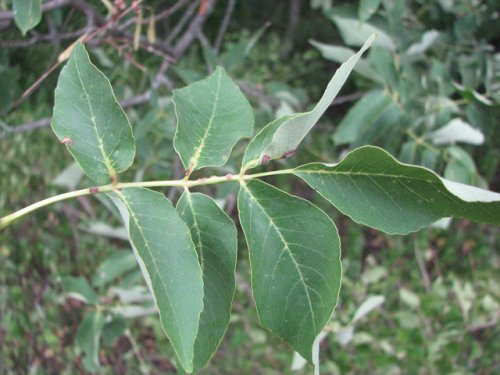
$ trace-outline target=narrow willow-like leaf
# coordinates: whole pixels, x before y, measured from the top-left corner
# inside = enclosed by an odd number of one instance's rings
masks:
[[[365,146],[352,151],[337,165],[328,165],[320,163],[312,163],[296,168],[294,174],[300,177],[342,212],[357,222],[394,234],[406,234],[419,229],[445,217],[455,217],[500,225],[500,194],[442,179],[432,171],[424,168],[400,163],[384,150],[371,146]]]
[[[51,127],[60,141],[66,145],[68,149],[82,169],[90,178],[100,184],[113,182],[116,178],[117,174],[125,170],[132,164],[135,154],[135,146],[131,126],[122,108],[117,101],[109,81],[104,74],[91,63],[89,56],[84,47],[81,43],[77,43],[68,62],[61,72],[55,92],[55,102]]]
[[[353,55],[355,54],[355,51],[351,49],[344,46],[335,45],[331,45],[319,42],[314,40],[309,40],[310,44],[317,48],[320,52],[324,58],[341,64],[347,60]],[[376,72],[372,68],[369,63],[366,59],[360,58],[353,70],[366,78],[377,82],[381,81]]]
[[[128,188],[116,193],[125,207],[126,211],[118,204],[128,228],[130,240],[142,271],[148,285],[152,293],[158,309],[162,326],[170,341],[176,353],[180,363],[186,372],[193,372],[194,345],[197,334],[200,315],[203,309],[203,285],[202,274],[189,229],[179,216],[177,212],[168,199],[161,194],[144,188]]]
[[[37,26],[41,20],[42,16],[41,4],[41,0],[13,0],[14,21],[24,36],[30,30]]]
[[[219,208],[213,199],[203,194],[185,192],[177,203],[177,209],[181,218],[186,222],[190,229],[192,238],[197,252],[203,275],[204,289],[204,308],[200,318],[198,333],[195,343],[194,356],[194,372],[205,366],[218,347],[229,323],[231,306],[235,288],[235,273],[237,253],[237,231],[233,221]]]
[[[330,81],[323,95],[314,108],[310,111],[286,116],[276,120],[269,124],[260,131],[249,144],[245,153],[242,164],[244,170],[249,169],[273,159],[282,158],[287,156],[294,152],[300,143],[311,129],[317,122],[327,109],[335,98],[362,55],[369,48],[376,36],[371,36],[357,53],[352,56],[339,67]]]
[[[100,366],[99,357],[99,353],[100,341],[102,330],[105,324],[106,318],[102,311],[93,311],[86,314],[79,326],[76,335],[76,341],[84,354],[83,363],[87,370],[94,373],[98,371]]]
[[[273,333],[291,344],[296,351],[311,363],[312,360],[312,348],[314,341],[329,320],[337,302],[341,276],[340,251],[340,241],[335,225],[325,213],[309,202],[288,194],[259,180],[253,180],[241,186],[238,198],[238,206],[240,221],[246,237],[250,255],[253,292],[261,324]]]
[[[253,110],[244,95],[222,68],[218,67],[211,76],[181,89],[174,90],[172,99],[175,105],[175,111],[177,118],[177,129],[174,141],[174,146],[182,161],[185,168],[191,171],[208,166],[216,166],[223,165],[228,159],[232,148],[237,141],[244,137],[250,137],[252,133],[254,118]]]

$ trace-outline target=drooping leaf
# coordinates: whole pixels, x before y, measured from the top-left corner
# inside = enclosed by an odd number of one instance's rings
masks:
[[[241,186],[238,198],[238,206],[240,221],[244,231],[250,254],[253,293],[261,324],[273,333],[291,344],[299,354],[311,363],[313,342],[329,320],[337,302],[341,276],[340,253],[340,243],[335,225],[325,213],[309,202],[288,194],[259,180],[253,180]]]
[[[85,315],[77,330],[76,337],[76,341],[78,345],[84,353],[83,363],[86,369],[91,372],[97,372],[100,366],[99,357],[100,338],[105,322],[105,316],[102,311],[91,311]]]
[[[350,46],[357,47],[362,46],[365,40],[371,35],[376,34],[377,38],[374,43],[374,46],[378,46],[386,49],[390,51],[394,51],[396,47],[394,42],[390,35],[380,28],[368,23],[362,22],[358,19],[338,16],[331,16],[332,21],[336,24],[345,43]]]
[[[352,106],[345,117],[341,121],[336,130],[333,137],[335,144],[339,145],[351,143],[357,140],[363,133],[369,127],[382,116],[387,109],[393,102],[390,96],[382,90],[374,90],[366,95]]]
[[[159,312],[161,324],[171,343],[184,370],[190,373],[193,369],[194,347],[195,338],[197,334],[200,314],[203,309],[203,284],[202,275],[196,252],[187,226],[182,220],[168,199],[161,194],[144,188],[125,188],[112,199],[116,202],[118,197],[123,204],[116,204],[121,212],[129,232],[129,237],[137,259],[154,299]]]
[[[203,194],[185,192],[177,203],[177,209],[181,218],[186,222],[190,229],[192,238],[197,252],[203,275],[204,287],[204,308],[200,318],[200,322],[194,350],[194,372],[205,366],[218,347],[229,324],[231,305],[235,289],[235,274],[237,251],[237,231],[233,221],[219,208],[213,199]]]
[[[30,30],[37,26],[40,21],[42,17],[41,0],[13,0],[14,21],[24,36]]]
[[[349,48],[342,46],[325,44],[314,40],[310,40],[309,42],[320,51],[321,55],[326,59],[342,64],[353,55],[355,54],[355,51]],[[356,65],[353,70],[368,79],[378,82],[380,81],[380,79],[370,65],[366,60],[361,58]]]
[[[177,129],[174,141],[174,146],[182,161],[185,168],[191,171],[208,166],[216,166],[223,165],[228,159],[232,148],[237,141],[244,137],[250,137],[252,133],[254,118],[253,110],[244,95],[222,68],[218,67],[212,75],[205,79],[194,83],[184,88],[173,91],[173,98],[177,120]]]
[[[385,297],[382,295],[371,295],[357,308],[351,321],[351,325],[356,323],[363,318],[372,311],[382,305],[385,301]]]
[[[91,179],[100,184],[109,183],[116,179],[117,174],[125,170],[132,164],[135,153],[135,146],[131,126],[122,108],[117,101],[109,81],[104,74],[91,63],[89,56],[84,47],[81,43],[77,43],[68,62],[61,72],[55,92],[55,103],[51,126],[60,141],[66,145],[68,149],[82,169]]]
[[[388,233],[405,234],[419,229],[445,217],[455,217],[500,225],[500,194],[443,179],[428,169],[402,164],[385,151],[377,147],[367,146],[356,149],[348,154],[340,163],[332,165],[313,163],[296,168],[294,174],[300,177],[342,212],[357,222],[379,229]]]
[[[72,162],[69,166],[64,169],[52,182],[52,184],[63,187],[67,188],[68,190],[72,190],[76,189],[76,188],[83,176],[83,172],[76,162]]]
[[[437,30],[432,29],[422,34],[421,41],[415,43],[410,46],[406,51],[406,55],[410,55],[424,53],[427,49],[433,45],[435,41],[439,38],[440,34]]]
[[[446,144],[453,144],[457,142],[461,142],[476,145],[481,145],[485,139],[484,135],[480,130],[473,127],[469,124],[459,118],[455,118],[442,127],[433,132],[428,135],[429,139],[435,144],[439,145]]]
[[[242,162],[243,170],[249,169],[273,159],[282,158],[293,153],[303,139],[324,113],[335,98],[362,55],[369,47],[375,38],[373,34],[365,43],[361,49],[338,68],[328,85],[320,100],[311,111],[286,116],[272,122],[262,129],[252,140],[248,146]]]

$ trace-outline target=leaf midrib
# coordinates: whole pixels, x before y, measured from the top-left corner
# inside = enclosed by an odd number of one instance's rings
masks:
[[[138,220],[127,199],[120,191],[116,191],[116,192],[122,200],[129,212],[131,217],[134,221],[135,224],[138,229],[140,234],[143,239],[146,246],[145,246],[151,258],[155,268],[157,274],[163,289],[165,293],[164,295],[168,302],[171,308],[172,316],[175,326],[178,327],[178,320],[176,316],[175,310],[171,301],[168,296],[167,287],[161,276],[158,266],[152,253],[148,246],[148,242],[143,232],[142,228],[139,224]],[[171,342],[175,352],[177,353],[177,350],[167,331],[163,326],[162,318],[160,320],[163,330]],[[157,306],[157,310],[161,318],[161,309]],[[157,305],[158,305],[156,301],[156,297],[153,293],[153,296]]]
[[[314,331],[316,332],[315,318],[314,311],[313,311],[311,298],[309,294],[308,287],[301,272],[299,263],[295,260],[294,255],[288,245],[288,243],[281,233],[278,226],[274,222],[272,218],[258,201],[256,197],[253,196],[251,192],[246,185],[242,185],[246,190],[251,198],[256,204],[260,209],[264,215],[268,218],[270,224],[275,230],[284,246],[282,251],[287,250],[292,260],[300,278],[302,285],[307,296],[309,311],[310,309],[311,318]]]
[[[215,96],[212,113],[209,120],[208,124],[202,137],[201,138],[200,143],[197,147],[194,154],[191,159],[190,166],[191,170],[194,170],[198,164],[199,159],[203,150],[205,147],[205,142],[209,135],[211,129],[213,125],[213,121],[215,117],[217,106],[219,100],[220,90],[222,78],[222,71],[219,69],[217,70],[218,74],[217,87],[215,92]]]
[[[199,261],[202,272],[203,274],[204,268],[204,261],[203,246],[201,238],[201,234],[199,226],[197,221],[196,214],[193,204],[192,199],[191,193],[187,192],[186,194],[186,198],[188,202],[188,205],[193,216],[193,225],[196,230],[197,238],[197,244],[195,245],[200,251],[199,257]]]
[[[78,64],[78,59],[75,59],[75,67],[77,74],[79,80],[87,101],[89,109],[91,115],[90,119],[92,123],[98,142],[98,146],[99,148],[110,177],[116,175],[116,172],[111,161],[106,153],[102,139],[98,131],[96,120],[91,102],[90,97],[84,84],[80,71]]]

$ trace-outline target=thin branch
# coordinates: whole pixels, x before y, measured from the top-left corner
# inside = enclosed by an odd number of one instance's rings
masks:
[[[214,45],[214,51],[218,54],[220,50],[224,37],[231,20],[235,5],[236,0],[228,0],[228,5],[227,5],[225,14],[220,26]]]
[[[165,42],[166,45],[170,45],[171,43],[184,27],[187,23],[194,13],[198,6],[199,0],[195,0],[190,6],[184,13],[179,21],[170,33]]]
[[[0,229],[5,228],[21,217],[26,215],[39,209],[55,203],[74,198],[106,192],[110,192],[132,187],[180,187],[184,189],[199,186],[219,184],[233,181],[243,184],[247,181],[263,177],[293,173],[293,169],[278,170],[247,175],[233,175],[229,174],[222,176],[214,176],[206,178],[200,178],[196,180],[189,180],[185,179],[179,180],[167,180],[119,183],[91,187],[73,191],[53,196],[34,203],[6,216],[0,218]]]
[[[422,277],[422,281],[425,289],[427,293],[431,293],[431,280],[427,270],[426,267],[421,251],[418,241],[418,239],[415,234],[413,237],[414,246],[414,252],[417,263]]]
[[[168,18],[175,13],[184,6],[188,4],[192,0],[179,0],[178,2],[154,16],[155,22]],[[137,23],[137,16],[126,21],[120,26],[120,30],[126,29],[128,27]],[[148,18],[142,19],[142,24],[147,24],[151,20]]]

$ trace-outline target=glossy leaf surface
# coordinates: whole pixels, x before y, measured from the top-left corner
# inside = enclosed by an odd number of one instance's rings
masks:
[[[77,43],[68,62],[61,72],[55,93],[55,103],[51,126],[58,138],[68,149],[82,169],[91,179],[100,184],[110,183],[116,178],[117,174],[125,170],[132,164],[135,154],[135,146],[131,126],[122,108],[115,97],[110,83],[106,76],[93,65],[82,43]]]
[[[253,292],[261,324],[273,333],[291,344],[298,353],[311,362],[313,342],[329,320],[337,302],[341,276],[340,253],[340,242],[335,225],[325,213],[309,202],[288,194],[259,180],[253,180],[240,187],[238,202],[240,221],[244,231],[250,254]]]
[[[202,275],[196,252],[191,238],[189,229],[170,202],[164,195],[144,188],[128,188],[116,193],[126,209],[126,213],[119,204],[125,222],[128,226],[129,235],[135,254],[147,283],[152,293],[158,309],[162,326],[170,341],[184,370],[190,373],[193,369],[194,347],[195,338],[197,334],[200,314],[203,309],[203,284]]]
[[[254,122],[253,110],[244,95],[222,68],[218,67],[211,76],[181,89],[173,90],[173,98],[177,120],[177,129],[174,141],[174,146],[182,161],[185,168],[191,171],[208,166],[216,166],[223,165],[228,159],[232,148],[239,139],[251,136]]]
[[[195,344],[194,370],[196,371],[204,367],[218,347],[229,323],[231,309],[231,305],[235,290],[235,274],[237,251],[237,231],[233,221],[219,208],[213,199],[203,194],[184,192],[177,205],[177,209],[181,218],[186,222],[190,229],[191,234],[202,270],[204,286],[204,308],[201,317]]]
[[[443,179],[430,170],[420,167],[400,163],[384,150],[376,147],[366,146],[352,151],[337,165],[328,165],[320,163],[312,163],[297,168],[294,173],[305,181],[342,212],[357,222],[394,234],[405,234],[419,229],[445,217],[455,217],[500,225],[500,194]]]

